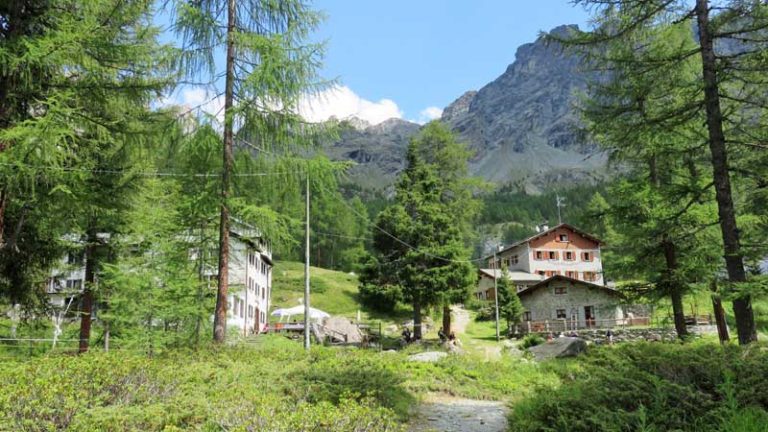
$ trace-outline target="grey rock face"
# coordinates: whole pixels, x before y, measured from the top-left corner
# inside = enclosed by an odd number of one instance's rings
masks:
[[[533,42],[518,47],[514,61],[501,76],[477,91],[468,91],[443,110],[442,121],[455,130],[476,154],[470,165],[471,173],[497,183],[515,183],[534,193],[552,186],[567,183],[593,181],[603,178],[606,159],[582,133],[575,107],[579,93],[585,89],[589,76],[581,67],[579,57],[562,49],[557,43],[547,43],[542,37]],[[340,139],[325,150],[332,159],[356,161],[359,165],[352,172],[352,178],[363,186],[386,188],[403,167],[408,142],[420,129],[420,125],[397,119],[391,119],[386,122],[363,129],[356,123],[342,134]],[[576,26],[563,26],[552,29],[551,34],[565,36]]]
[[[546,360],[554,358],[574,357],[580,354],[586,350],[587,344],[585,340],[580,338],[563,337],[554,339],[552,341],[529,348],[529,352],[533,354],[535,359],[538,361]]]

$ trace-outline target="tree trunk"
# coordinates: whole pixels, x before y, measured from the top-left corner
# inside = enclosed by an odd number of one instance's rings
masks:
[[[683,291],[679,281],[675,273],[677,269],[677,260],[675,244],[667,237],[662,244],[667,268],[665,278],[668,291],[671,299],[673,310],[674,324],[678,337],[682,339],[688,335],[685,319],[683,303]]]
[[[7,206],[7,202],[8,198],[5,189],[0,190],[0,249],[5,245],[5,238],[4,233],[5,229],[5,211]]]
[[[451,331],[451,309],[449,304],[445,304],[443,307],[443,312],[442,323],[443,331],[446,335],[450,335]]]
[[[214,342],[223,343],[226,337],[227,314],[228,274],[229,250],[229,217],[228,200],[231,189],[231,172],[233,164],[233,137],[234,121],[233,117],[234,81],[234,62],[235,52],[234,41],[235,21],[236,17],[235,0],[228,0],[227,49],[225,86],[223,160],[220,226],[219,256],[218,267],[218,283],[217,298],[214,319]]]
[[[725,312],[721,300],[719,296],[716,281],[713,280],[711,284],[712,297],[713,311],[717,327],[719,339],[722,345],[729,342],[729,336],[726,319],[725,318]]]
[[[413,323],[414,321],[413,338],[415,340],[420,340],[422,337],[422,313],[420,299],[414,299],[412,303],[413,307]]]
[[[716,59],[709,27],[709,8],[707,0],[696,0],[696,10],[698,25],[699,39],[701,50],[704,89],[704,98],[709,142],[720,224],[724,246],[724,254],[729,281],[737,283],[746,281],[746,274],[741,253],[739,237],[728,169],[727,153],[723,125],[723,117],[721,112]],[[745,345],[757,340],[757,335],[750,295],[745,295],[732,301],[736,320],[739,343]]]
[[[85,277],[83,291],[81,299],[79,346],[79,352],[83,353],[88,351],[92,320],[93,300],[93,288],[95,280],[95,273],[97,264],[96,251],[96,247],[97,237],[94,229],[89,229],[87,235],[85,253]]]

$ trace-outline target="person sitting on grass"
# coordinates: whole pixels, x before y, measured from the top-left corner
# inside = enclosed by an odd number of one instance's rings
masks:
[[[404,327],[403,331],[402,332],[402,336],[405,343],[410,343],[411,341],[411,333],[408,327]]]

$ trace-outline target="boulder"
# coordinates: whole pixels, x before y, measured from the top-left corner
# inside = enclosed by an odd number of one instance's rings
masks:
[[[533,354],[535,359],[538,361],[546,360],[554,358],[575,357],[586,350],[587,344],[584,339],[572,337],[564,337],[553,339],[552,341],[529,348],[529,352]]]
[[[448,354],[444,352],[434,351],[429,351],[411,355],[408,358],[409,361],[430,363],[434,363],[439,361],[447,356]]]

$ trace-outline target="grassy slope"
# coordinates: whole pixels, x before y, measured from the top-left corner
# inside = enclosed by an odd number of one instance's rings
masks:
[[[398,323],[408,319],[409,315],[407,309],[401,308],[391,315],[385,315],[369,310],[361,305],[358,300],[358,280],[357,275],[314,267],[310,267],[311,281],[311,306],[324,311],[332,315],[355,318],[359,309],[363,321],[380,320],[387,324]],[[297,306],[303,297],[304,289],[304,267],[303,263],[282,261],[277,263],[273,275],[272,304],[273,308]]]
[[[712,314],[713,309],[710,294],[706,291],[698,291],[685,296],[684,301],[684,307],[686,315],[690,315],[695,311],[697,315],[703,315]],[[768,336],[768,298],[758,298],[753,300],[753,310],[758,331]],[[668,317],[671,326],[671,318],[672,314],[671,305],[668,299],[663,299],[657,306],[655,312],[655,319],[662,319]],[[735,321],[731,301],[724,301],[723,304],[726,314],[726,318],[731,331],[735,337]]]

